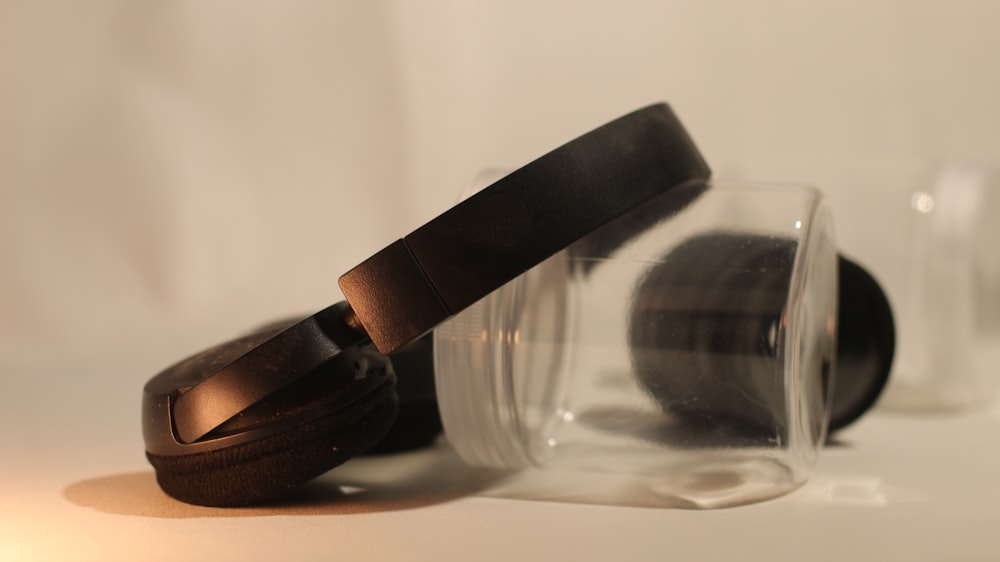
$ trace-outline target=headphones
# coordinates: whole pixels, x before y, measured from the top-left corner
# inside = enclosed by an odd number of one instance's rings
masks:
[[[664,103],[634,111],[563,145],[490,185],[348,271],[338,281],[346,300],[304,318],[274,323],[194,355],[164,370],[145,384],[143,398],[143,433],[147,457],[155,470],[158,483],[167,494],[190,504],[239,507],[271,500],[362,453],[399,451],[427,445],[442,429],[435,402],[431,330],[551,256],[630,213],[653,207],[658,218],[671,213],[653,203],[662,194],[690,186],[695,194],[706,186],[711,171],[680,122]],[[889,371],[887,362],[861,364],[866,389],[853,399],[848,421],[865,410],[879,393]],[[890,312],[888,334],[857,338],[856,352],[891,359],[893,345]],[[876,282],[873,290],[886,302]],[[587,239],[600,246],[600,236]]]

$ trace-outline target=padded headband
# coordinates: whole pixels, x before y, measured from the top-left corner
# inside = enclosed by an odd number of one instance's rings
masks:
[[[338,282],[360,325],[381,353],[392,353],[582,237],[668,189],[685,183],[706,181],[711,171],[675,115],[664,103],[637,110],[573,140],[508,175],[384,249],[343,275]]]

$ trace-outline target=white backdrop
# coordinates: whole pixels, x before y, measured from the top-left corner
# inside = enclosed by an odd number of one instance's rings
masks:
[[[315,310],[340,298],[335,278],[347,268],[449,205],[472,176],[483,168],[517,166],[573,136],[641,105],[661,100],[672,103],[720,177],[808,183],[822,187],[832,199],[841,244],[898,286],[900,246],[907,240],[902,214],[884,212],[931,182],[941,167],[957,162],[989,167],[1000,164],[1000,1],[723,2],[702,0],[626,2],[301,2],[191,1],[160,3],[107,0],[100,2],[0,2],[0,350],[4,363],[135,365],[137,370],[110,369],[116,384],[137,385],[174,358],[278,315]]]

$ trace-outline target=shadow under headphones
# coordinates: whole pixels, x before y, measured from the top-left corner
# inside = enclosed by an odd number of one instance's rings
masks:
[[[661,194],[687,186],[706,186],[711,171],[677,118],[664,103],[630,113],[572,141],[504,177],[348,271],[338,281],[346,300],[305,318],[276,323],[198,353],[157,374],[143,388],[143,431],[146,453],[163,491],[180,500],[198,505],[239,506],[268,501],[366,451],[399,451],[427,445],[442,430],[434,397],[433,359],[429,335],[436,326],[576,241],[656,199]],[[886,381],[894,345],[891,311],[877,283],[856,264],[840,258],[839,383],[833,397],[832,428],[843,427],[871,406]]]

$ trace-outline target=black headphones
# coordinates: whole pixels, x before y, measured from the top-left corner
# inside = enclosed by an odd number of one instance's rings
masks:
[[[436,326],[559,251],[673,189],[707,185],[710,170],[681,124],[664,103],[637,110],[586,134],[528,164],[467,199],[342,275],[338,283],[347,299],[306,318],[273,324],[185,359],[154,377],[143,388],[143,429],[146,451],[162,489],[173,497],[194,504],[220,506],[246,505],[270,500],[367,450],[394,451],[423,446],[442,430],[434,401],[433,362],[428,335]],[[887,341],[883,330],[875,337],[863,338],[859,353],[892,358],[891,313]],[[865,378],[864,400],[852,398],[854,405],[878,395],[889,369],[883,361]],[[871,403],[850,412],[855,418]]]

